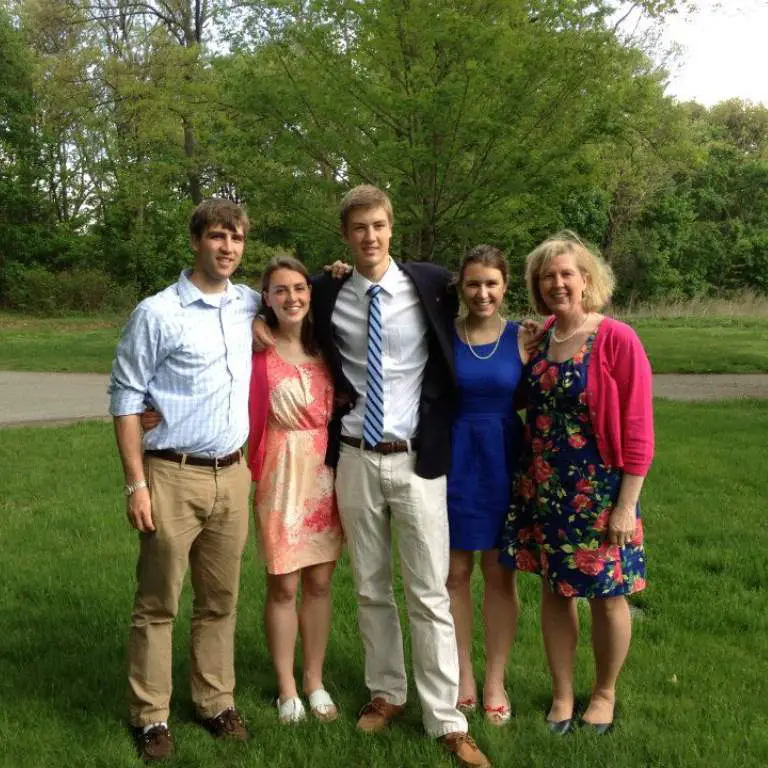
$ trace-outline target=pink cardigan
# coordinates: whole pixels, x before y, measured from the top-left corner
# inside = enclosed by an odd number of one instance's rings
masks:
[[[248,465],[251,471],[252,479],[255,483],[260,479],[264,460],[265,438],[269,405],[269,396],[266,366],[266,350],[254,353],[252,360],[252,369],[250,385],[249,406]]]
[[[633,329],[625,323],[606,316],[599,325],[593,345],[588,367],[586,399],[600,454],[605,465],[619,468],[630,474],[646,476],[654,456],[654,437],[652,395],[652,374],[650,365],[641,342]],[[548,329],[554,322],[554,317],[549,317],[544,326]]]

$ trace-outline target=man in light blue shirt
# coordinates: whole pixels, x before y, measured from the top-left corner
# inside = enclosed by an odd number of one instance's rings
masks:
[[[183,581],[188,565],[195,594],[191,638],[191,689],[199,720],[217,737],[244,740],[249,736],[233,700],[234,682],[233,644],[241,557],[247,535],[250,476],[241,451],[247,438],[252,319],[260,308],[260,295],[244,285],[233,285],[229,279],[241,262],[249,221],[241,208],[228,200],[211,199],[198,206],[190,220],[191,245],[195,255],[193,268],[182,273],[178,282],[140,303],[130,318],[117,349],[109,390],[117,442],[125,475],[128,519],[141,535],[129,649],[130,716],[140,756],[148,763],[170,757],[174,745],[168,722],[171,687],[171,635]],[[140,415],[149,403],[164,415],[161,424],[142,437]]]

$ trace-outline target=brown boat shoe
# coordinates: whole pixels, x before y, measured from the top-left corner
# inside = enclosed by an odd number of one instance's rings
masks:
[[[133,729],[138,753],[140,758],[147,763],[158,762],[170,758],[174,751],[174,738],[167,726],[159,724],[154,726],[145,732],[141,726]]]
[[[401,714],[405,709],[404,705],[395,705],[388,702],[382,697],[375,697],[362,708],[360,712],[357,724],[357,728],[367,733],[376,733],[386,728],[390,721]]]
[[[215,738],[224,740],[245,741],[249,740],[249,733],[245,724],[241,716],[233,706],[224,710],[213,718],[201,718],[200,722]]]
[[[452,732],[441,737],[437,740],[450,752],[453,753],[457,761],[462,768],[491,768],[491,764],[472,738],[466,732]]]

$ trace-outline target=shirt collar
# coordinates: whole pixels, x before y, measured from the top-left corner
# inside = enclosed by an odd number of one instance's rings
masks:
[[[391,296],[395,295],[398,278],[400,273],[400,269],[394,260],[390,256],[390,261],[387,270],[378,282],[384,292]],[[354,268],[350,278],[350,282],[357,295],[361,297],[366,295],[368,290],[374,283],[360,273]]]
[[[178,293],[182,307],[186,307],[196,301],[200,301],[208,306],[217,307],[222,306],[230,301],[234,299],[234,286],[228,279],[222,300],[218,298],[223,294],[216,294],[216,299],[204,293],[190,280],[193,269],[186,269],[181,272],[178,283]]]

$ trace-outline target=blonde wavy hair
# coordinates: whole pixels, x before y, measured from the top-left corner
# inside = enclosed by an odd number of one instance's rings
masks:
[[[575,233],[569,230],[564,230],[552,236],[535,248],[526,258],[525,279],[531,303],[538,313],[546,315],[551,312],[541,294],[539,287],[540,274],[553,258],[562,254],[572,254],[579,269],[587,282],[582,298],[582,307],[586,312],[601,311],[609,302],[615,286],[615,279],[611,267],[598,255],[592,252]]]

